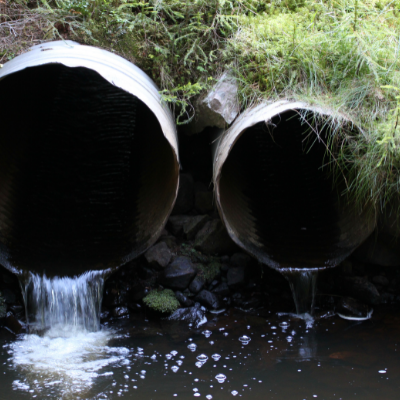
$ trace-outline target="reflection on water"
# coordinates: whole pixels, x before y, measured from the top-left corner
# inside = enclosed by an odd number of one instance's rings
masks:
[[[400,313],[396,311],[378,311],[371,320],[360,323],[334,317],[316,321],[312,329],[308,329],[304,321],[286,316],[280,317],[272,313],[261,316],[245,314],[233,310],[214,317],[198,329],[189,328],[187,324],[173,321],[148,321],[139,315],[113,324],[114,331],[104,329],[98,332],[48,332],[42,337],[35,335],[25,335],[14,341],[3,343],[0,353],[2,368],[0,379],[3,397],[11,400],[27,398],[100,399],[144,399],[187,398],[226,399],[236,397],[252,399],[338,399],[359,398],[368,399],[398,399],[399,385],[396,378],[400,371],[397,353],[400,339]]]

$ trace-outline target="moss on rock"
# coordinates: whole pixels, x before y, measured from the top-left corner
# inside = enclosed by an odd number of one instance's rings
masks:
[[[163,313],[171,313],[177,310],[180,306],[179,302],[176,298],[174,292],[170,289],[166,289],[162,290],[153,290],[144,297],[143,301],[145,305],[154,310]]]

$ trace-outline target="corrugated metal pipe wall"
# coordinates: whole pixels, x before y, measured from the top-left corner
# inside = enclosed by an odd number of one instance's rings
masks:
[[[237,244],[262,262],[277,270],[306,269],[319,269],[336,266],[370,235],[375,225],[374,212],[361,212],[342,195],[344,183],[340,176],[333,176],[331,169],[322,166],[332,161],[327,151],[327,125],[318,125],[318,116],[330,115],[328,111],[314,108],[303,103],[282,101],[270,104],[262,104],[243,113],[226,132],[219,137],[214,154],[214,184],[218,209],[231,237]]]
[[[177,140],[174,121],[169,109],[161,104],[157,87],[141,70],[129,62],[109,52],[71,42],[59,41],[36,46],[29,51],[7,63],[0,71],[0,112],[1,118],[0,141],[0,263],[13,271],[26,270],[53,275],[73,275],[89,270],[104,269],[124,264],[144,251],[157,239],[169,216],[177,195],[179,172]]]

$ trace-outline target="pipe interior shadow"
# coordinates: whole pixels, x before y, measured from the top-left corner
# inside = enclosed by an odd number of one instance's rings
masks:
[[[109,83],[96,72],[82,67],[70,68],[57,64],[29,68],[0,80],[1,99],[0,104],[2,123],[0,138],[0,242],[3,265],[9,268],[20,268],[52,275],[73,275],[87,270],[114,267],[125,263],[145,250],[160,232],[174,202],[179,173],[176,158],[156,118],[149,108],[136,97]]]
[[[324,267],[329,259],[335,256],[340,235],[338,208],[338,193],[328,168],[321,167],[329,161],[325,144],[317,138],[295,111],[289,111],[275,117],[267,124],[261,122],[245,130],[234,145],[221,170],[220,187],[220,203],[225,218],[233,232],[246,249],[261,261],[275,268],[317,268]],[[318,133],[325,143],[327,134],[323,129]]]

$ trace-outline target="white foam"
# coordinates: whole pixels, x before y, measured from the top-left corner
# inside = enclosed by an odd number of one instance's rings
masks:
[[[129,355],[129,349],[122,347],[112,347],[106,346],[113,335],[112,331],[102,330],[97,332],[79,331],[74,327],[63,326],[65,327],[53,327],[43,337],[33,334],[23,336],[18,340],[8,346],[12,356],[11,361],[26,377],[23,381],[19,380],[14,381],[13,386],[18,390],[40,392],[51,387],[57,387],[57,391],[63,395],[77,393],[81,394],[85,391],[90,389],[98,376],[106,377],[114,374],[108,367],[125,364]]]

